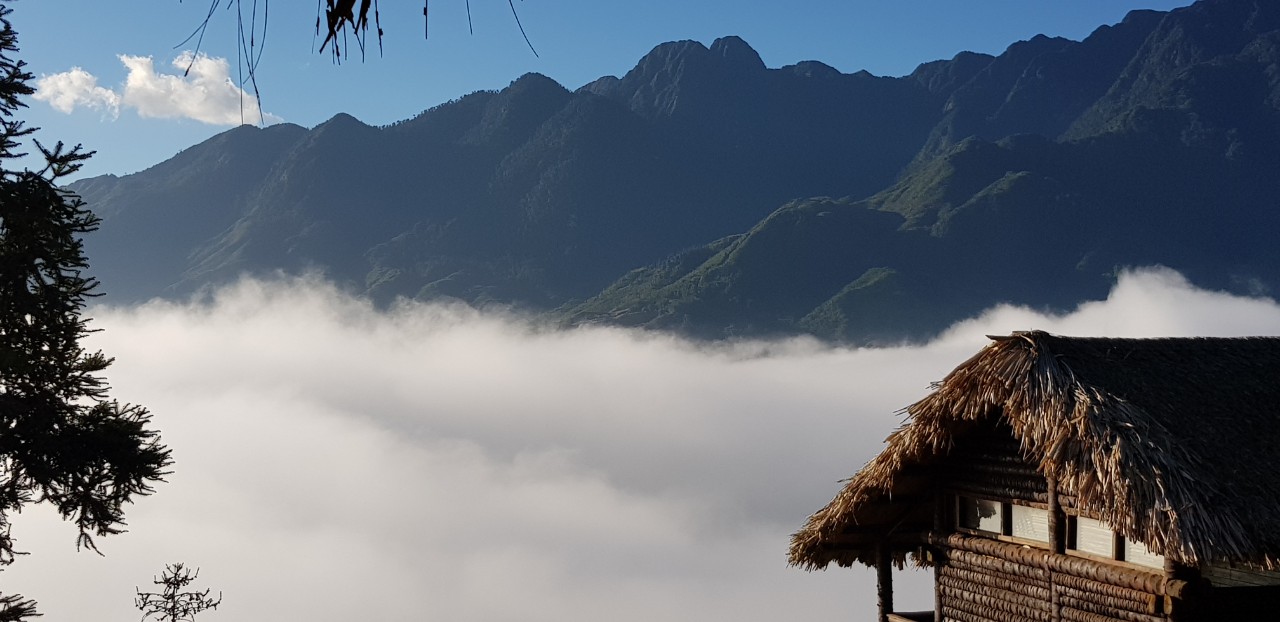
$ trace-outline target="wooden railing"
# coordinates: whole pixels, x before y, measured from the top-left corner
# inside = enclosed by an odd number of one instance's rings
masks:
[[[889,622],[933,622],[935,618],[933,611],[920,611],[916,612],[901,612],[888,614],[887,618]]]

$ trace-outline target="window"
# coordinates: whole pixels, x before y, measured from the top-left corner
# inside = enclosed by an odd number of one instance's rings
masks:
[[[1011,505],[1012,522],[1010,535],[1019,538],[1047,543],[1049,542],[1049,517],[1048,510],[1019,505]]]
[[[1156,568],[1163,568],[1164,564],[1164,556],[1151,552],[1144,543],[1125,538],[1123,546],[1124,561],[1140,565]]]
[[[964,529],[998,535],[1011,536],[1022,539],[1045,543],[1049,543],[1048,513],[1046,509],[961,496],[957,498],[957,526]]]
[[[1074,544],[1071,548],[1079,551],[1115,559],[1116,554],[1115,535],[1108,525],[1098,520],[1084,517],[1076,517],[1075,522]]]
[[[1009,536],[1023,542],[1050,544],[1049,512],[1046,508],[960,496],[956,496],[956,526],[963,530],[998,536]],[[1067,521],[1067,548],[1078,552],[1153,568],[1164,568],[1164,557],[1149,550],[1143,543],[1128,540],[1116,533],[1104,521],[1078,516],[1068,516]]]
[[[1115,532],[1104,522],[1084,517],[1070,517],[1069,549],[1152,568],[1164,568],[1164,556],[1151,552],[1144,543],[1125,538]]]
[[[957,525],[963,528],[999,534],[1003,534],[1004,512],[1003,504],[994,501],[962,497],[958,497]]]

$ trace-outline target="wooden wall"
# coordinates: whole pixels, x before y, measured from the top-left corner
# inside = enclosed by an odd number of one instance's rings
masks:
[[[1269,571],[1252,568],[1246,566],[1218,563],[1216,564],[1208,564],[1201,567],[1202,576],[1215,587],[1224,587],[1228,588],[1243,587],[1280,586],[1280,571]]]
[[[1203,609],[1206,613],[1205,620],[1272,620],[1280,616],[1277,612],[1277,605],[1280,601],[1280,572],[1261,570],[1242,565],[1217,563],[1201,566],[1202,577],[1213,586],[1206,596]]]
[[[963,534],[952,534],[934,543],[941,555],[938,577],[943,619],[961,622],[1051,622],[1059,620],[1073,622],[1157,622],[1171,619],[1166,613],[1165,578],[1162,573],[1144,571],[1066,555],[1056,555],[1047,550]]]
[[[1205,613],[1201,619],[1214,621],[1221,620],[1240,620],[1259,621],[1274,620],[1280,616],[1277,612],[1277,603],[1280,603],[1280,586],[1256,586],[1250,587],[1212,588],[1202,608]]]
[[[1047,502],[1047,485],[1045,477],[1038,472],[1035,465],[1022,458],[1020,448],[1007,426],[1000,425],[981,428],[966,434],[938,469],[943,487],[948,491],[991,500],[1009,502],[1019,501],[1043,504]]]
[[[1147,570],[1052,552],[1047,546],[1030,546],[986,536],[954,533],[952,494],[1046,508],[1049,501],[1047,480],[1023,454],[1007,425],[992,425],[968,431],[938,469],[944,511],[935,526],[941,529],[931,542],[939,563],[936,572],[938,604],[943,620],[959,622],[1162,622],[1176,619],[1167,612],[1172,601],[1165,593],[1168,584],[1162,570]],[[1074,507],[1073,499],[1060,494],[1057,501],[1065,508]]]

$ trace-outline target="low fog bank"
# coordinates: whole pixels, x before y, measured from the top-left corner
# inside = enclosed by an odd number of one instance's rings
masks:
[[[131,594],[170,561],[202,566],[200,584],[226,593],[223,608],[200,615],[201,621],[234,620],[693,620],[872,619],[875,574],[862,568],[808,573],[786,567],[788,536],[874,454],[901,418],[896,411],[926,394],[929,385],[986,344],[986,335],[1034,328],[1074,335],[1139,336],[1280,334],[1280,308],[1273,300],[1236,297],[1193,289],[1176,273],[1156,269],[1123,274],[1107,301],[1086,303],[1064,317],[1004,306],[958,324],[925,346],[869,349],[832,348],[808,339],[700,345],[659,334],[604,328],[552,331],[522,319],[451,306],[407,304],[383,313],[317,279],[245,281],[190,303],[95,309],[91,345],[117,358],[109,374],[116,398],[149,406],[178,463],[168,484],[130,509],[130,533],[99,541],[105,557],[74,551],[74,531],[45,509],[26,512],[14,522],[19,545],[29,552],[0,577],[6,589],[37,599],[49,619],[137,620]],[[900,606],[929,608],[928,575],[900,572]]]

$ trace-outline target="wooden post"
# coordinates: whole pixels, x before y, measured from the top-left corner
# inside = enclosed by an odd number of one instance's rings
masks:
[[[1054,553],[1060,555],[1065,554],[1067,541],[1067,520],[1058,498],[1057,481],[1056,477],[1052,472],[1046,476],[1048,491],[1048,523],[1050,544]]]
[[[1202,603],[1197,602],[1195,590],[1186,590],[1176,598],[1168,593],[1165,597],[1165,612],[1171,622],[1195,622],[1202,619],[1198,612]],[[1193,584],[1200,580],[1200,572],[1198,568],[1182,564],[1169,557],[1165,557],[1164,574],[1168,582],[1178,581]]]
[[[934,589],[934,622],[944,622],[943,611],[944,602],[941,582],[943,566],[943,549],[935,544],[932,547],[934,578],[935,582]],[[948,497],[942,489],[940,484],[935,478],[934,491],[935,506],[933,532],[935,543],[945,537],[947,522]]]
[[[893,612],[892,574],[892,557],[887,538],[877,543],[876,556],[876,562],[878,583],[879,613],[878,622],[888,622],[888,615]]]
[[[1046,474],[1048,511],[1048,524],[1050,544],[1053,553],[1057,555],[1065,555],[1067,539],[1067,521],[1058,498],[1058,491],[1056,474],[1051,471]],[[1050,571],[1049,578],[1050,604],[1050,622],[1061,622],[1062,606],[1060,600],[1060,593],[1054,580],[1054,574]]]

